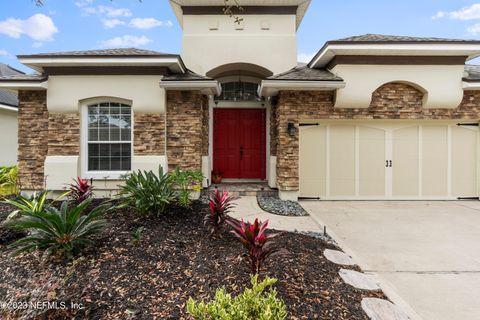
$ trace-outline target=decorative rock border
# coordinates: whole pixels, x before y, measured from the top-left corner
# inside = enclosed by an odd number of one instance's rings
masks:
[[[399,307],[392,303],[386,300],[375,298],[364,298],[361,303],[363,309],[367,315],[371,320],[408,320],[410,319]]]
[[[339,272],[340,277],[342,278],[344,282],[358,289],[364,290],[377,291],[381,289],[373,277],[360,272],[355,271],[353,270],[341,269]]]
[[[376,298],[363,298],[360,305],[370,320],[410,320],[410,317],[407,316],[401,308],[387,300]],[[378,291],[382,289],[372,276],[353,270],[345,269],[340,269],[339,275],[345,283],[361,290]],[[337,250],[326,249],[323,253],[327,260],[338,265],[351,266],[355,265],[355,263],[351,257],[341,251]]]
[[[305,210],[298,202],[288,201],[281,200],[278,196],[257,195],[257,201],[260,208],[265,211],[270,213],[279,215],[284,216],[307,216],[309,215]]]
[[[326,259],[336,264],[340,265],[351,266],[355,265],[355,263],[352,258],[343,252],[342,251],[327,249],[323,253]]]

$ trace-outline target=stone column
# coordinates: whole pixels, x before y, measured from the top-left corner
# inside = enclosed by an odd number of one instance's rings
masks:
[[[27,91],[21,90],[18,95],[19,100],[18,115],[18,156],[19,182],[21,190],[40,190],[44,188],[44,162],[48,152],[48,142],[49,119],[46,102],[46,91]]]
[[[203,153],[208,152],[208,135],[204,134],[208,131],[208,125],[205,129],[204,110],[207,106],[205,102],[205,97],[198,91],[167,91],[167,133],[166,137],[167,159],[169,170],[173,170],[176,168],[202,171],[202,157]],[[206,140],[206,147],[204,138]]]
[[[275,120],[277,140],[276,148],[277,162],[277,186],[279,190],[279,195],[281,199],[294,201],[298,200],[299,180],[299,172],[298,168],[299,156],[299,138],[298,115],[298,102],[294,92],[285,91],[279,93],[278,99],[275,107],[276,122]],[[293,123],[295,130],[295,134],[291,135],[288,131],[288,123]]]

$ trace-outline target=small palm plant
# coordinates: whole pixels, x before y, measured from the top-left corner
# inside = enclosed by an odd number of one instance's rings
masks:
[[[195,191],[201,190],[201,183],[203,178],[203,174],[199,171],[191,170],[183,170],[176,168],[171,174],[171,180],[175,189],[178,189],[177,194],[178,199],[178,203],[182,206],[187,207],[191,204],[190,193],[191,195],[190,186]]]
[[[232,196],[227,192],[216,189],[212,191],[209,197],[209,212],[205,215],[204,219],[204,223],[210,230],[212,234],[217,232],[221,225],[229,218],[228,214],[235,205],[234,201],[239,198]]]
[[[13,243],[11,246],[15,248],[14,255],[24,252],[30,252],[36,250],[44,251],[44,255],[58,255],[63,257],[72,258],[82,247],[93,244],[92,236],[101,232],[106,226],[106,220],[102,218],[107,209],[108,204],[106,203],[96,207],[90,213],[85,213],[86,208],[90,206],[92,199],[88,199],[76,206],[70,207],[66,201],[62,203],[60,209],[50,206],[46,207],[44,211],[40,212],[23,212],[20,218],[9,223],[11,227],[18,230],[25,231],[29,231],[30,235]]]

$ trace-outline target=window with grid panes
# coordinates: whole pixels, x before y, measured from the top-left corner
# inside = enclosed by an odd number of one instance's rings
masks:
[[[108,102],[101,102],[103,103],[93,104],[88,106],[88,146],[87,150],[88,156],[88,171],[127,171],[131,170],[132,151],[132,117],[131,106],[125,104]]]

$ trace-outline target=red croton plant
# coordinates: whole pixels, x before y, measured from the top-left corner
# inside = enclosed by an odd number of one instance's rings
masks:
[[[232,196],[227,192],[220,191],[216,189],[212,191],[209,197],[209,212],[205,215],[204,220],[204,224],[208,226],[212,234],[217,232],[219,228],[225,221],[229,219],[228,213],[235,205],[234,201],[238,198],[233,196]]]
[[[89,183],[87,179],[82,179],[78,176],[74,184],[70,184],[70,191],[69,196],[71,200],[77,203],[80,203],[89,198],[92,197],[93,193],[93,186]]]
[[[247,250],[247,253],[243,256],[250,267],[253,274],[258,274],[262,266],[266,259],[277,253],[280,253],[281,250],[272,247],[271,239],[279,235],[281,233],[267,234],[265,231],[268,225],[268,220],[261,222],[257,218],[253,224],[247,222],[231,219],[226,222],[233,227],[232,233],[238,238]]]

